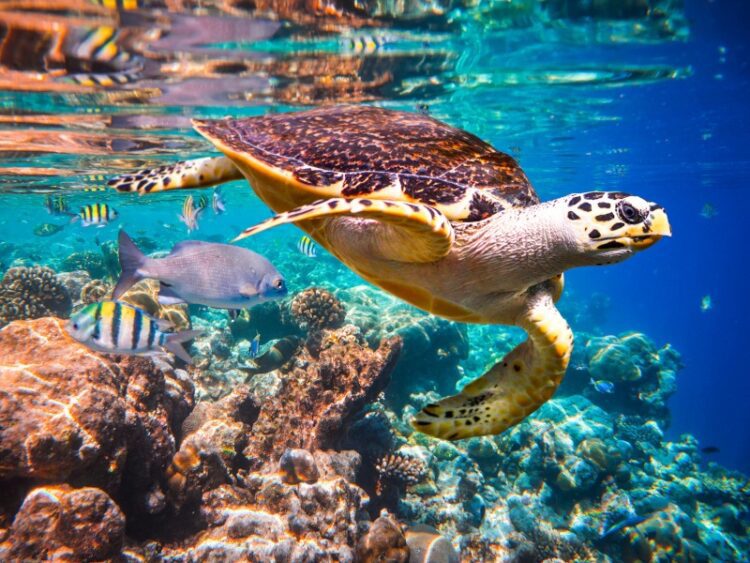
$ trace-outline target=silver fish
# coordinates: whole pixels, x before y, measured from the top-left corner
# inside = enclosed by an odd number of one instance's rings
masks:
[[[226,207],[225,202],[222,196],[220,186],[214,190],[212,197],[212,207],[214,214],[218,215],[222,214],[226,211]]]
[[[160,259],[152,259],[143,254],[124,231],[119,232],[119,256],[122,273],[113,293],[113,300],[118,299],[134,284],[142,279],[149,278],[160,281],[159,302],[164,304],[187,303],[199,304],[222,309],[244,309],[266,301],[277,299],[286,295],[287,290],[284,278],[270,262],[262,256],[244,248],[232,245],[187,240],[175,245],[169,255]]]

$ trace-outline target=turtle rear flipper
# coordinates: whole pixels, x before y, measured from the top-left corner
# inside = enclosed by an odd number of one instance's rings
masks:
[[[279,225],[337,216],[356,216],[368,219],[374,219],[386,225],[391,229],[378,233],[378,251],[384,259],[408,262],[430,262],[440,259],[448,253],[455,239],[455,233],[449,220],[439,211],[428,205],[386,200],[332,198],[299,207],[288,212],[279,214],[259,224],[244,230],[234,241],[253,235]]]
[[[529,291],[537,293],[529,297],[529,306],[517,323],[528,332],[529,338],[514,349],[484,375],[470,383],[458,394],[426,406],[410,422],[416,430],[443,439],[452,440],[499,433],[516,424],[537,409],[553,395],[560,383],[567,367],[572,349],[572,333],[567,323],[554,306],[552,288],[548,282]]]
[[[149,169],[143,169],[131,174],[114,177],[108,181],[108,186],[124,192],[137,192],[142,195],[148,193],[177,189],[210,187],[216,184],[242,178],[242,174],[229,158],[222,156],[195,159]]]

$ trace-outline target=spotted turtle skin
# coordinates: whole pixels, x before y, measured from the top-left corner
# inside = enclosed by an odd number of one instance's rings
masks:
[[[366,197],[393,199],[395,193],[399,199],[436,206],[452,220],[479,221],[510,207],[525,207],[539,203],[539,198],[516,161],[475,136],[421,114],[401,112],[366,106],[337,106],[296,113],[275,114],[242,119],[196,120],[195,125],[200,132],[234,154],[248,156],[265,166],[290,175],[294,182],[313,191],[320,189],[322,198],[334,196],[347,198]]]

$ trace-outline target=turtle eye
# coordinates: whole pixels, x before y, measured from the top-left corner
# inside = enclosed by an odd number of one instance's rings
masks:
[[[626,222],[630,224],[634,224],[642,221],[643,217],[640,211],[635,207],[631,204],[626,202],[621,202],[618,206],[618,213],[622,219]]]

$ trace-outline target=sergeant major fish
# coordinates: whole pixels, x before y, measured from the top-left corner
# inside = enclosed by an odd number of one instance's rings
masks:
[[[188,240],[175,245],[169,255],[160,259],[152,259],[143,254],[124,231],[119,232],[119,256],[122,273],[113,293],[113,299],[118,299],[134,284],[142,279],[149,278],[160,281],[159,302],[164,304],[189,303],[206,305],[210,307],[233,310],[247,308],[263,302],[280,298],[286,295],[287,290],[284,278],[270,262],[262,256],[244,248],[231,245]]]
[[[114,220],[118,217],[118,212],[108,204],[102,203],[93,204],[87,205],[80,209],[79,213],[71,219],[71,222],[80,219],[82,226],[86,227],[95,225],[99,228],[106,226],[110,222]]]
[[[202,331],[191,330],[174,333],[168,333],[163,330],[169,326],[168,322],[156,320],[137,308],[127,304],[113,301],[104,301],[86,306],[69,320],[66,326],[67,332],[76,340],[97,351],[109,353],[142,355],[159,354],[166,350],[188,363],[192,363],[192,359],[181,343],[199,336]]]
[[[300,252],[306,256],[315,258],[317,255],[317,247],[315,243],[307,235],[303,235],[298,242],[297,248]]]
[[[214,214],[218,215],[223,214],[226,210],[226,205],[221,193],[221,187],[215,189],[212,195],[212,207]]]

